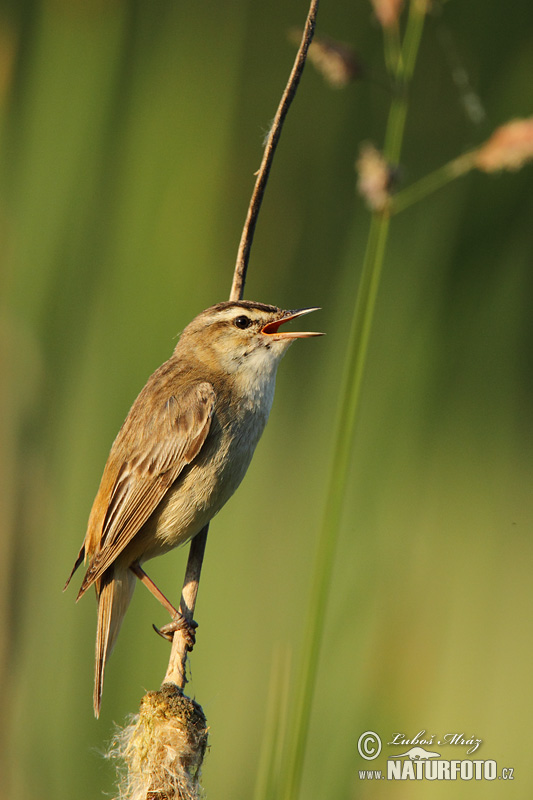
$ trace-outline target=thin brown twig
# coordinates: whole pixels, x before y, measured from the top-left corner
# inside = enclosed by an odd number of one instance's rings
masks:
[[[234,301],[242,299],[253,236],[275,152],[286,116],[296,92],[305,64],[308,49],[313,38],[318,8],[319,0],[311,0],[310,6],[302,38],[288,82],[284,91],[266,141],[263,157],[250,202],[239,246],[230,296],[230,300]]]
[[[311,0],[310,6],[300,45],[288,80],[267,138],[263,156],[250,202],[239,246],[229,301],[236,301],[242,299],[253,236],[275,152],[288,111],[296,92],[305,64],[308,49],[313,39],[319,0]],[[207,524],[191,541],[188,560],[179,609],[188,622],[192,623],[209,526]],[[174,635],[169,663],[164,683],[173,682],[182,690],[186,683],[186,664],[188,649],[184,632],[178,629]]]

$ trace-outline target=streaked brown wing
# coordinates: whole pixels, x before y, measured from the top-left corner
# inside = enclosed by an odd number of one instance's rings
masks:
[[[215,402],[215,393],[211,384],[205,382],[190,385],[180,393],[172,395],[163,406],[150,408],[149,418],[143,420],[148,430],[148,436],[143,435],[144,431],[137,431],[137,439],[132,437],[130,429],[137,419],[133,408],[114,444],[104,471],[100,488],[92,510],[85,542],[86,552],[92,559],[79,592],[78,598],[99,578],[129,543],[155,509],[185,466],[192,462],[201,449],[209,430]],[[128,459],[117,464],[117,457],[131,439],[131,446]]]

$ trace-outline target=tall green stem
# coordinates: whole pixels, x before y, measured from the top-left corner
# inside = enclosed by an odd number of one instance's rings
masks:
[[[373,215],[363,268],[360,287],[349,338],[348,355],[345,369],[333,451],[334,455],[328,485],[322,528],[318,543],[302,656],[304,666],[298,687],[297,703],[294,719],[294,736],[289,742],[291,759],[282,797],[286,800],[296,800],[299,791],[318,666],[320,647],[324,629],[325,616],[342,513],[346,482],[352,451],[352,444],[368,344],[385,250],[389,221],[388,216]]]
[[[354,436],[358,415],[360,397],[370,335],[389,230],[389,215],[374,213],[372,217],[359,290],[352,321],[334,442],[332,464],[328,484],[323,521],[319,537],[303,647],[301,672],[298,678],[296,706],[287,743],[287,760],[280,795],[284,800],[296,800],[299,794],[311,712],[316,684],[321,642],[323,637],[326,612],[339,533]],[[414,68],[424,22],[424,13],[417,0],[412,0],[402,51],[402,56],[397,65],[397,77],[402,90],[392,103],[387,124],[385,152],[386,159],[396,164],[400,156],[407,113],[407,90]]]
[[[401,51],[401,56],[398,60],[396,73],[397,95],[393,100],[389,114],[385,138],[384,155],[387,161],[392,164],[397,164],[400,158],[408,106],[408,93],[415,65],[422,33],[425,15],[418,0],[411,0],[406,30]]]

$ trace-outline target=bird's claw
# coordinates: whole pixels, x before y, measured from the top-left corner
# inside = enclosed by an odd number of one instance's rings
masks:
[[[194,620],[188,621],[184,615],[178,613],[171,622],[159,628],[153,625],[154,630],[163,638],[169,641],[173,641],[174,632],[181,631],[186,644],[186,647],[189,652],[193,649],[196,639],[195,629],[199,626]]]

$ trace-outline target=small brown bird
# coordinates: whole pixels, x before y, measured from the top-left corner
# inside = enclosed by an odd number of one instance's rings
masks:
[[[268,418],[273,399],[277,366],[294,339],[323,335],[311,332],[279,332],[281,324],[317,309],[312,308],[289,311],[253,302],[222,302],[202,312],[185,328],[170,359],[154,372],[135,401],[112,446],[89,518],[86,536],[66,586],[83,560],[90,560],[77,600],[94,584],[98,603],[94,700],[95,715],[99,716],[105,667],[133,593],[137,576],[150,589],[176,620],[180,615],[140,567],[144,561],[165,553],[195,536],[218,512],[241,483]]]

